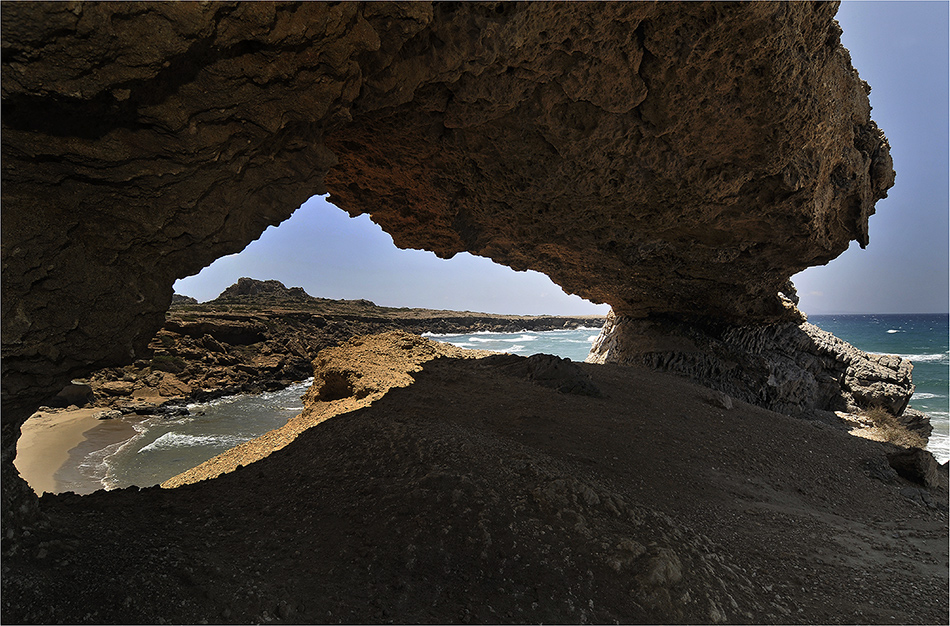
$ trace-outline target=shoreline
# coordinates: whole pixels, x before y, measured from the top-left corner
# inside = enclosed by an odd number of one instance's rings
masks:
[[[57,493],[57,483],[54,476],[70,460],[70,451],[85,441],[85,434],[94,429],[102,422],[93,416],[101,412],[102,408],[83,408],[70,411],[37,412],[22,425],[20,438],[17,443],[17,453],[14,464],[20,475],[38,495]]]
[[[68,452],[68,459],[52,474],[58,494],[70,492],[80,495],[85,495],[108,488],[101,482],[103,477],[87,475],[83,470],[85,466],[84,462],[93,454],[119,444],[128,443],[139,434],[130,423],[122,419],[101,420],[98,425],[85,433],[82,441]]]
[[[28,464],[30,468],[20,473],[32,487],[35,481],[40,481],[35,489],[38,494],[72,492],[82,496],[107,487],[101,482],[107,469],[93,467],[97,462],[101,463],[106,454],[92,455],[118,443],[127,442],[138,434],[128,419],[97,420],[87,416],[84,427],[77,424],[84,415],[101,411],[101,407],[96,409],[58,410],[38,414],[42,420],[63,420],[64,435],[43,443],[55,454],[56,464],[54,468],[42,458],[49,455],[48,451],[25,451],[18,449],[16,465]],[[36,438],[35,431],[44,427],[41,422],[33,423],[24,424],[24,432],[31,431],[31,437]],[[938,451],[933,448],[931,439],[926,447],[942,465],[946,461],[945,454],[938,457]],[[427,332],[423,336],[435,339],[452,335]],[[518,334],[493,331],[476,331],[468,334]],[[249,392],[228,393],[226,389],[219,389],[226,396],[234,395],[243,396]],[[29,440],[25,445],[29,449]]]
[[[98,420],[95,415],[102,412],[101,406],[51,412],[44,411],[35,413],[22,426],[14,464],[21,476],[39,497],[45,493],[58,494],[70,491],[83,495],[105,487],[81,473],[80,461],[93,452],[122,441],[126,441],[137,434],[131,424],[123,420]]]
[[[133,598],[128,607],[101,601],[87,622],[265,621],[276,604],[295,623],[325,622],[327,616],[354,623],[452,621],[468,609],[472,623],[581,621],[577,606],[522,602],[522,598],[585,597],[586,620],[596,622],[710,622],[711,601],[721,622],[832,623],[849,614],[867,623],[932,623],[946,613],[946,478],[941,472],[929,488],[887,471],[890,445],[737,401],[724,406],[705,388],[675,376],[627,366],[576,364],[578,375],[610,395],[600,398],[564,393],[537,383],[509,358],[433,358],[423,364],[370,363],[358,354],[337,354],[327,371],[357,371],[350,396],[320,403],[355,403],[364,390],[383,390],[385,379],[412,375],[412,385],[394,387],[371,404],[320,423],[286,443],[277,432],[265,444],[280,451],[257,459],[235,453],[233,471],[177,489],[119,489],[86,497],[64,495],[41,498],[40,507],[54,525],[71,521],[74,536],[96,538],[53,547],[44,534],[32,533],[13,562],[9,580],[36,580],[42,594],[28,595],[22,622],[77,621],[89,613],[82,601],[102,593]],[[43,599],[58,593],[63,598],[52,621]],[[429,590],[446,580],[446,595],[434,608]],[[648,585],[642,582],[654,571],[683,573]],[[75,574],[49,565],[65,558],[82,566]],[[369,594],[394,612],[382,616],[367,599]],[[379,356],[380,348],[362,343],[353,347]],[[397,339],[388,352],[409,352]],[[495,571],[508,575],[501,593]],[[166,597],[182,597],[187,603],[168,605]],[[248,584],[261,591],[246,601]],[[552,566],[550,554],[569,557]]]

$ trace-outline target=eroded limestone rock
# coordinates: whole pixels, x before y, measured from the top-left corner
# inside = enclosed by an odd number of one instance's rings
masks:
[[[610,315],[586,361],[596,363],[608,362],[641,365],[682,375],[741,400],[791,415],[810,415],[817,411],[858,411],[879,405],[894,415],[902,414],[914,392],[911,376],[913,365],[910,361],[893,355],[868,354],[812,324],[791,322],[754,326],[719,324],[690,324],[668,319],[637,319]],[[916,430],[926,433],[926,426],[919,425]]]
[[[466,250],[514,267],[543,271],[569,291],[612,306],[622,315],[708,316],[744,323],[786,316],[776,295],[790,274],[835,257],[853,240],[867,244],[867,219],[894,179],[886,141],[869,116],[867,87],[851,66],[829,4],[739,3],[492,4],[222,3],[16,3],[3,10],[3,381],[5,406],[24,405],[92,369],[132,361],[161,324],[174,280],[242,247],[315,193],[331,192],[333,201],[353,214],[370,212],[400,246],[429,249],[444,257]]]

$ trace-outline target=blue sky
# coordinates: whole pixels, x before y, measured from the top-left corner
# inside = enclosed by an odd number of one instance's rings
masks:
[[[837,18],[843,29],[842,44],[851,51],[853,65],[871,86],[872,117],[888,136],[896,173],[896,184],[876,206],[876,214],[870,218],[869,245],[864,251],[853,241],[849,250],[825,266],[810,268],[792,278],[801,297],[800,308],[807,313],[899,313],[948,311],[948,255],[950,223],[950,161],[948,157],[950,78],[948,22],[950,18],[950,2],[842,2]]]
[[[889,139],[898,179],[887,198],[877,203],[877,214],[870,218],[870,246],[862,251],[857,244],[826,266],[811,268],[793,277],[801,298],[800,308],[808,314],[943,312],[948,310],[950,227],[950,160],[948,156],[950,85],[950,2],[843,2],[837,16],[844,31],[842,40],[862,78],[871,84],[872,115]],[[391,238],[365,216],[350,218],[341,210],[315,196],[278,227],[272,227],[239,254],[221,258],[197,275],[176,282],[176,291],[205,301],[213,298],[241,276],[279,280],[288,286],[302,286],[310,295],[333,298],[367,298],[381,305],[436,308],[516,314],[604,314],[609,309],[566,294],[545,276],[535,272],[517,272],[465,253],[445,261],[428,252],[396,249]]]

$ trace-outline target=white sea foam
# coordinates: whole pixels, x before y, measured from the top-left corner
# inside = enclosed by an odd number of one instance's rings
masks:
[[[89,478],[98,481],[105,490],[115,489],[119,484],[114,475],[114,459],[126,449],[142,439],[145,435],[152,420],[147,419],[131,424],[136,434],[126,440],[114,443],[87,455],[79,464],[80,472]]]
[[[509,352],[514,353],[524,351],[526,347],[525,345],[516,344],[511,347],[506,351]]]
[[[918,392],[912,395],[912,400],[922,400],[926,399],[943,398],[947,396],[943,395],[924,392]]]
[[[173,432],[164,434],[150,444],[140,449],[138,453],[148,452],[156,450],[200,446],[225,446],[232,447],[249,440],[248,437],[237,435],[191,435]]]
[[[894,355],[901,358],[910,360],[913,362],[933,362],[937,363],[944,362],[950,362],[950,353],[936,353],[934,354],[898,354]]]
[[[889,334],[893,334],[895,333],[902,332],[902,331],[894,329],[890,329],[886,331]]]
[[[942,464],[950,460],[950,436],[934,432],[928,438],[927,450],[933,453],[938,462]]]
[[[587,342],[592,343],[596,341],[598,339],[599,335],[591,335],[587,340]]]
[[[537,335],[531,335],[523,334],[518,337],[512,338],[500,338],[499,341],[514,343],[522,342],[531,341],[538,339]]]
[[[490,331],[484,330],[470,333],[436,333],[428,331],[421,334],[421,336],[431,338],[464,337],[469,337],[477,335],[498,335],[511,334],[499,331]],[[525,333],[530,332],[534,333],[539,332],[546,333],[569,333],[579,331],[589,331],[600,332],[601,328],[595,327],[580,326],[575,328],[554,329],[545,331],[530,331],[523,329],[518,332]]]

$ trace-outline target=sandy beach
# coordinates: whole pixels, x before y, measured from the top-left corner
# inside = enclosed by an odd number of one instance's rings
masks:
[[[133,436],[135,432],[131,425],[121,420],[99,420],[94,416],[104,410],[100,407],[50,412],[37,412],[22,425],[22,433],[17,446],[17,454],[14,464],[22,477],[38,495],[71,491],[78,493],[90,493],[102,487],[79,474],[74,456],[88,452],[89,443],[97,450],[112,442],[118,442]]]

